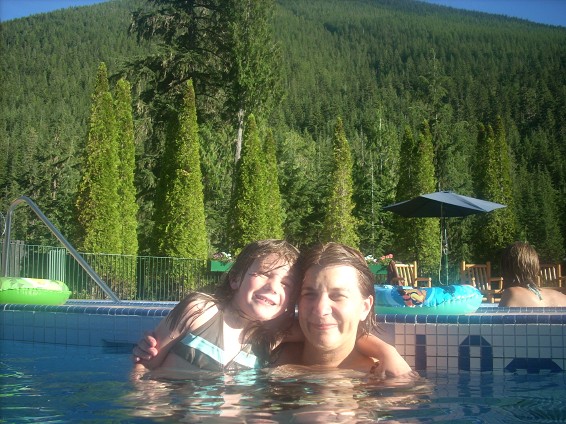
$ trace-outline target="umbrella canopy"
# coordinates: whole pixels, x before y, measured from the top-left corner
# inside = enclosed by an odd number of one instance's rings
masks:
[[[405,217],[435,217],[439,218],[452,217],[462,217],[474,214],[489,212],[496,209],[506,207],[505,205],[461,195],[452,192],[443,191],[421,195],[412,199],[383,207],[383,210],[390,211]]]
[[[448,284],[448,239],[446,227],[444,222],[446,217],[464,217],[469,215],[489,212],[506,206],[501,204],[461,195],[452,192],[444,191],[421,195],[409,200],[389,205],[382,208],[383,210],[393,212],[404,217],[421,218],[431,217],[432,218],[441,218],[441,232],[440,237],[441,253],[444,257],[445,270],[446,276],[446,284]],[[441,272],[439,265],[439,281]]]

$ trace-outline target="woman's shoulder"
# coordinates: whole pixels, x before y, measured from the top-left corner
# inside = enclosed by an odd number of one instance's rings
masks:
[[[541,288],[540,290],[543,298],[547,304],[544,306],[557,307],[566,307],[566,294],[562,293],[561,291],[550,288]]]
[[[499,304],[499,306],[504,307],[518,307],[537,306],[535,305],[540,302],[537,295],[528,289],[524,287],[518,286],[512,286],[514,287],[509,287],[503,290]]]

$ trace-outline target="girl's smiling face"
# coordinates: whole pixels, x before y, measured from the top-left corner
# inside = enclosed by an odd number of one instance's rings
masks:
[[[263,258],[256,259],[248,269],[241,283],[232,280],[231,286],[236,292],[233,299],[234,306],[250,319],[264,321],[273,319],[284,313],[286,309],[295,307],[289,304],[293,296],[295,281],[291,271],[291,265],[273,253]]]

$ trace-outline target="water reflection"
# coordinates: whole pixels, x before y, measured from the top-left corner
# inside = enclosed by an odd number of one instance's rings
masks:
[[[299,367],[281,367],[270,371],[248,371],[234,375],[223,375],[200,377],[196,380],[170,381],[152,378],[137,378],[133,380],[136,391],[128,394],[125,400],[135,416],[167,419],[182,422],[205,422],[221,420],[225,422],[276,422],[310,423],[347,422],[374,422],[387,416],[393,411],[408,410],[418,403],[429,402],[424,395],[432,394],[433,386],[423,378],[376,379],[359,372],[316,370]]]

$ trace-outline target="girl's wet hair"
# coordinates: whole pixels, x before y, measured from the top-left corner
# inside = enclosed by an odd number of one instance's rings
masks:
[[[299,257],[299,250],[285,240],[267,239],[249,243],[238,255],[234,263],[228,272],[224,274],[221,282],[213,296],[198,292],[191,293],[177,304],[167,317],[167,321],[171,330],[177,328],[181,331],[189,326],[195,319],[212,306],[216,306],[222,311],[231,302],[236,292],[231,285],[232,280],[238,282],[239,288],[249,269],[255,260],[274,255],[273,267],[282,261],[293,266]],[[296,302],[297,289],[295,286],[289,301],[289,307],[293,309]],[[189,308],[189,304],[198,300],[204,305],[199,308]]]
[[[309,268],[316,265],[323,267],[340,265],[341,266],[352,266],[358,272],[358,288],[363,298],[367,298],[371,296],[375,299],[375,276],[370,270],[362,253],[355,249],[346,245],[334,242],[324,243],[313,247],[307,251],[300,257],[298,265],[301,277],[300,282],[302,286],[304,276]],[[366,335],[376,328],[376,317],[372,309],[364,321],[361,321],[358,327],[358,336]]]
[[[219,302],[220,306],[226,305],[231,301],[234,296],[235,292],[231,285],[232,280],[238,282],[238,288],[240,286],[250,268],[255,260],[265,258],[274,254],[275,258],[272,264],[274,266],[279,263],[282,262],[292,265],[296,262],[299,256],[299,250],[285,240],[267,239],[250,243],[241,251],[236,260],[230,269],[223,277],[221,284],[217,287],[215,295]],[[270,264],[264,264],[268,266],[266,272],[269,268]]]

